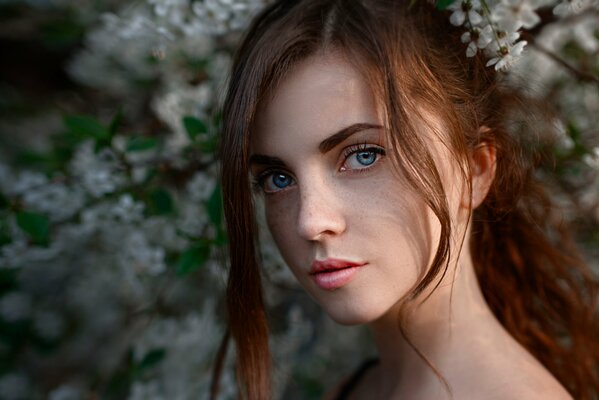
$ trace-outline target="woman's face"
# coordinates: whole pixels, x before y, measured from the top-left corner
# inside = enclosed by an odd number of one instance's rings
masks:
[[[422,276],[431,261],[438,242],[439,222],[403,178],[394,173],[387,155],[382,116],[367,85],[356,70],[339,56],[314,56],[297,65],[277,88],[272,99],[259,110],[255,132],[251,141],[251,171],[264,192],[265,213],[270,231],[284,259],[301,285],[326,311],[335,321],[344,324],[367,323],[376,320],[396,305]],[[445,170],[446,152],[438,141],[431,140],[431,149],[436,155],[439,169]],[[340,268],[351,263],[357,266],[331,273],[312,274],[314,268]]]

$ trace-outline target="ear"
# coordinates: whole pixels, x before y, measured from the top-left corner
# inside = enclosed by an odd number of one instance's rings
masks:
[[[494,179],[496,170],[496,149],[494,143],[487,141],[483,141],[476,146],[470,153],[471,180],[472,186],[472,198],[469,199],[468,193],[464,193],[461,204],[462,207],[474,209],[478,207],[485,199]]]

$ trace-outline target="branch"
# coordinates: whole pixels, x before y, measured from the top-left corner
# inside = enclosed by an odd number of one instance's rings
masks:
[[[522,32],[522,38],[526,40],[531,46],[557,63],[574,75],[578,80],[586,82],[593,82],[599,85],[599,77],[596,76],[589,72],[581,70],[572,65],[561,57],[553,52],[536,43],[534,36],[533,36],[527,32]]]

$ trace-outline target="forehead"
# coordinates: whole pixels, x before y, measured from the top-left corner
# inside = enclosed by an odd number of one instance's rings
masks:
[[[340,129],[355,123],[364,123],[381,124],[380,114],[372,92],[360,73],[340,55],[334,53],[330,55],[317,55],[310,57],[293,67],[275,90],[270,99],[259,107],[251,140],[253,152],[264,152],[288,146],[292,140],[296,146],[319,141]]]

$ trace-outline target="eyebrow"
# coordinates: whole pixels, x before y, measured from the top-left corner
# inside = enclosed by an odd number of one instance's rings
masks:
[[[258,154],[253,154],[255,155],[251,155],[249,162],[251,166],[251,164],[256,164],[268,166],[284,167],[286,164],[280,159],[281,158],[264,155]]]
[[[375,124],[365,123],[357,123],[342,129],[328,138],[322,141],[319,145],[319,149],[322,154],[325,154],[352,135],[358,132],[369,129],[380,129],[383,127]]]
[[[361,131],[371,129],[379,129],[384,128],[380,125],[368,123],[355,123],[338,131],[338,132],[323,140],[318,146],[320,153],[325,154],[352,135]],[[285,163],[280,158],[258,154],[255,154],[250,157],[249,164],[258,164],[272,166],[285,166]]]

